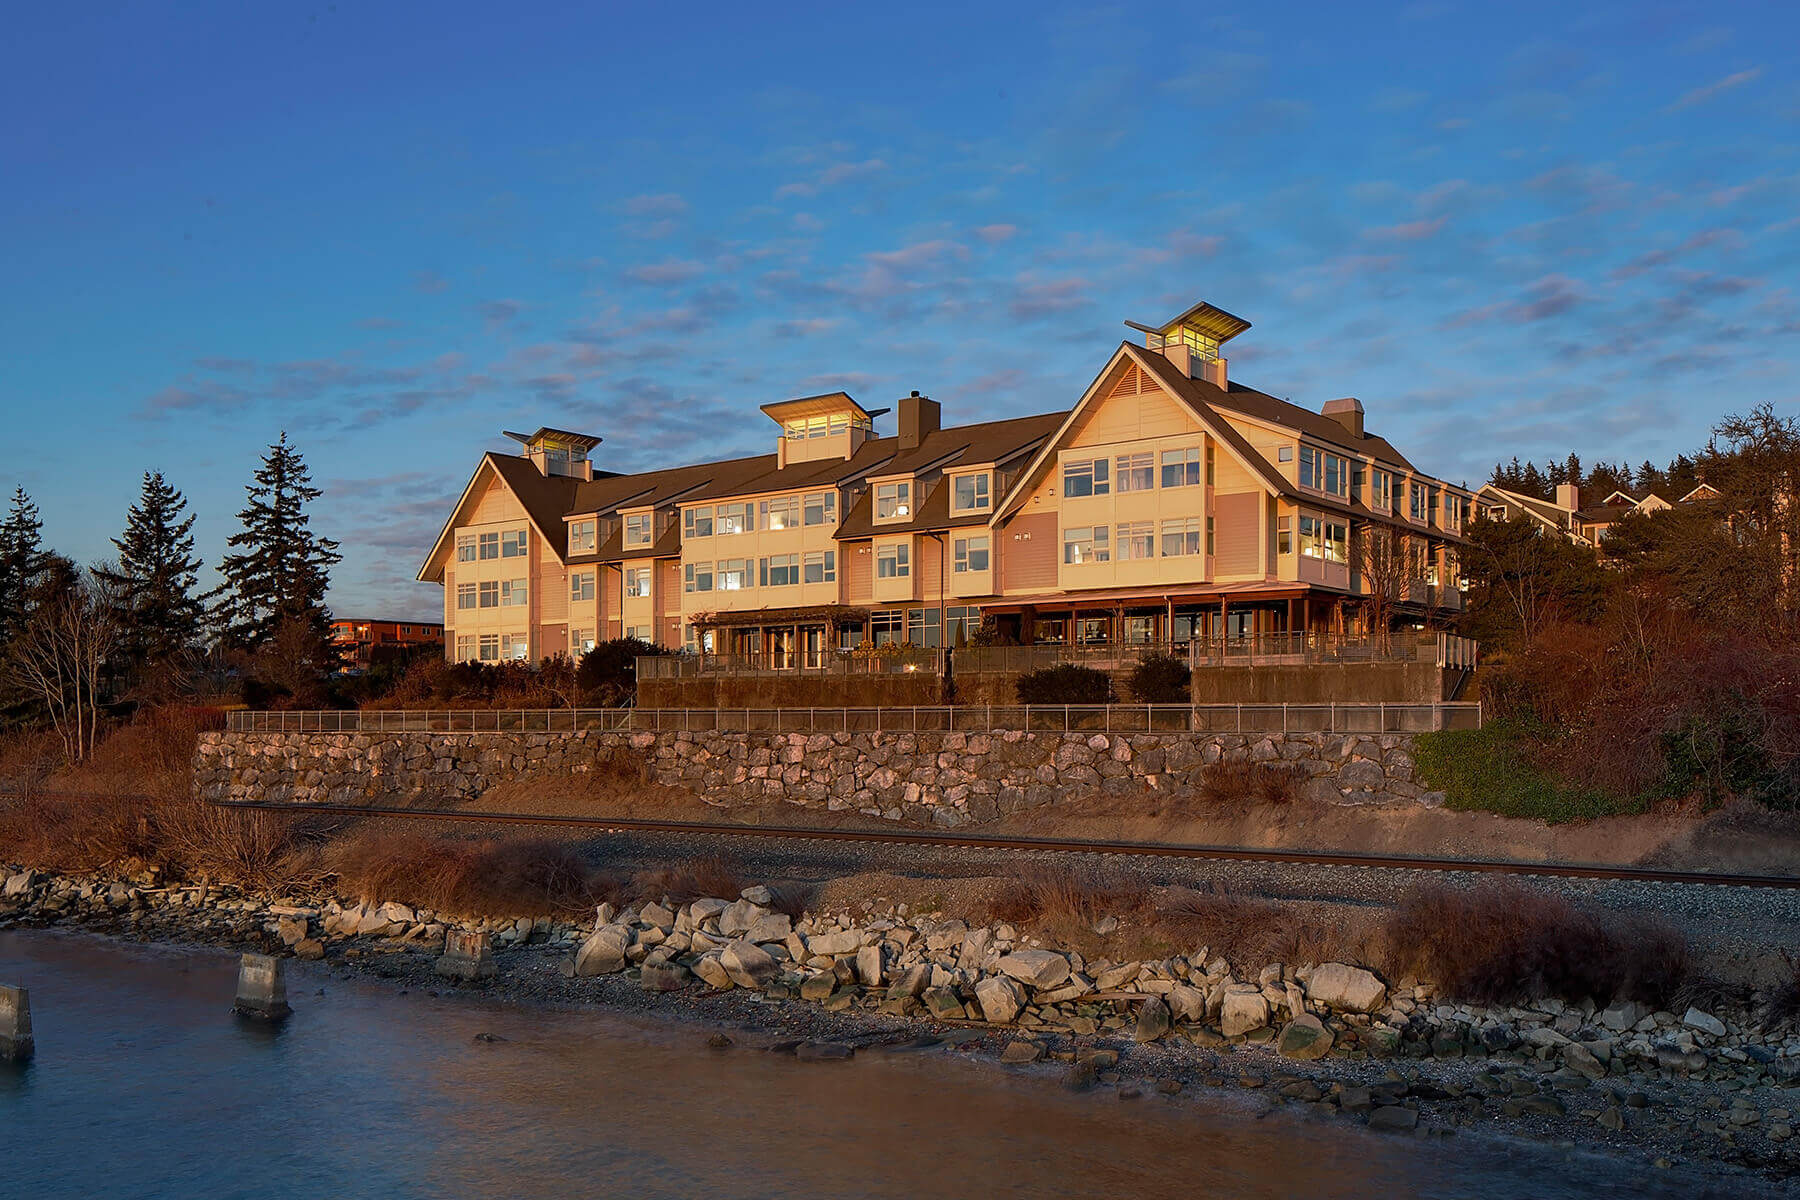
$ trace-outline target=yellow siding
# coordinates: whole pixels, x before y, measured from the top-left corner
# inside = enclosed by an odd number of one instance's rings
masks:
[[[1214,578],[1227,579],[1261,575],[1256,566],[1259,544],[1258,518],[1260,495],[1252,493],[1215,496],[1214,510],[1216,549],[1214,564]]]
[[[1003,593],[1053,590],[1056,586],[1060,544],[1056,512],[1020,515],[999,531],[999,538],[1005,542],[1005,549],[1000,561]]]

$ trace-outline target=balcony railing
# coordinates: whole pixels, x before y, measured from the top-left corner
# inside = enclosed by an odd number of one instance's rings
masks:
[[[1482,715],[1479,702],[1425,704],[1272,704],[912,707],[655,709],[239,711],[228,714],[228,728],[235,733],[337,733],[698,732],[845,733],[868,732],[979,732],[1002,731],[1164,733],[1391,733],[1480,728]]]
[[[637,658],[636,675],[639,681],[721,676],[726,677],[783,674],[861,676],[923,673],[937,675],[943,672],[942,650],[893,646],[871,651],[825,650],[810,656],[803,650],[766,651],[755,655],[684,654]]]
[[[1393,662],[1422,662],[1444,667],[1475,667],[1478,647],[1473,640],[1442,632],[1394,632],[1385,638],[1367,636],[1349,637],[1312,632],[1260,634],[1245,637],[1131,645],[1081,645],[1043,644],[965,648],[953,651],[954,669],[960,673],[990,672],[1021,673],[1073,662],[1103,670],[1128,669],[1146,657],[1165,654],[1185,661],[1195,670],[1221,666]]]

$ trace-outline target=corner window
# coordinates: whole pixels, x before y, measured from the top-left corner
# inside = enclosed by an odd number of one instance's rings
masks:
[[[990,488],[990,475],[986,473],[956,476],[953,483],[953,512],[965,512],[986,510],[991,507]]]
[[[987,571],[990,565],[990,542],[987,536],[954,539],[954,573],[982,572]]]
[[[596,552],[596,523],[592,520],[570,522],[568,529],[569,547],[569,554],[586,554]]]
[[[1088,563],[1101,563],[1110,561],[1110,539],[1108,526],[1066,528],[1063,535],[1063,563],[1070,565]]]
[[[1068,498],[1075,498],[1098,495],[1107,495],[1110,491],[1110,459],[1100,459],[1065,462],[1063,474],[1063,495]]]
[[[876,564],[876,573],[878,578],[906,578],[910,576],[910,547],[903,543],[880,546],[877,551]]]
[[[911,482],[893,482],[875,485],[876,507],[875,515],[878,520],[908,518],[911,514]]]

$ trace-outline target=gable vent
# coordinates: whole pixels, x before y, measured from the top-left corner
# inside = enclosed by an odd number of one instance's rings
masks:
[[[1142,394],[1155,390],[1148,377],[1141,367],[1132,364],[1122,375],[1107,395],[1109,399]]]

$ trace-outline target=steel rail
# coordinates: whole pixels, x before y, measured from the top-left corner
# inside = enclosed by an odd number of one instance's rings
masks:
[[[215,807],[227,809],[385,818],[389,817],[481,823],[573,826],[602,832],[713,835],[794,840],[831,841],[1006,851],[1073,853],[1254,862],[1276,864],[1536,876],[1675,884],[1800,890],[1800,877],[1770,876],[1586,864],[1525,863],[1502,860],[1465,860],[1321,851],[1284,851],[1208,845],[1093,841],[1081,839],[980,835],[911,830],[824,829],[799,826],[731,825],[692,821],[665,821],[595,816],[503,813],[259,801],[217,801]]]

